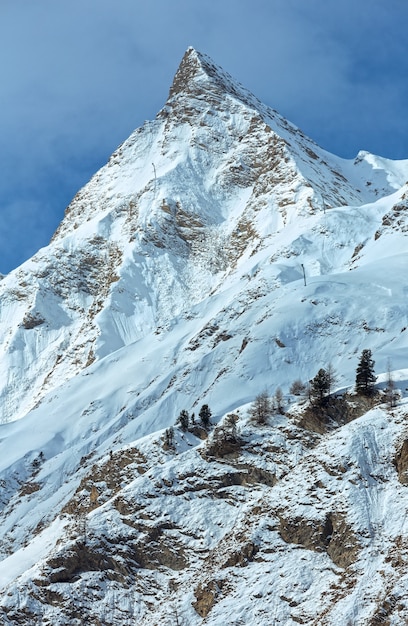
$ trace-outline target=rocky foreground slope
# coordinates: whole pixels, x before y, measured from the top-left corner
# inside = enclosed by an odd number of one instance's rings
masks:
[[[168,447],[162,433],[120,446],[101,456],[99,449],[82,459],[71,481],[77,489],[65,486],[66,500],[55,506],[50,520],[40,522],[20,548],[4,558],[0,571],[4,592],[0,610],[4,624],[212,624],[405,624],[408,617],[407,594],[408,555],[406,510],[408,505],[406,468],[407,415],[406,400],[390,412],[383,405],[340,427],[334,424],[322,435],[298,427],[299,407],[285,416],[277,413],[267,425],[259,426],[247,419],[246,406],[237,410],[238,426],[236,436],[231,439],[224,421],[203,441],[200,427],[186,433],[176,427],[173,444]],[[37,508],[54,497],[47,492],[55,478],[48,475],[51,460],[39,462],[7,506],[11,517],[16,507]],[[15,526],[8,532],[8,539],[20,532]]]
[[[0,614],[4,624],[265,624],[404,624],[408,622],[406,553],[407,327],[407,161],[394,162],[362,152],[351,162],[325,152],[274,111],[265,106],[204,55],[190,48],[185,54],[163,109],[117,149],[106,166],[76,195],[51,243],[0,282],[1,400],[0,452],[1,508]],[[288,394],[293,380],[309,381],[321,366],[333,365],[339,390],[352,387],[358,356],[364,347],[373,350],[380,389],[390,368],[400,393],[397,407],[388,409],[381,394],[371,408],[352,396],[353,408],[345,419],[325,420],[321,427],[301,418],[308,404]],[[272,395],[279,386],[284,392],[284,414],[276,412],[263,427],[248,418],[249,405],[264,388]],[[175,426],[173,443],[168,434],[182,408],[197,414],[203,403],[211,406],[213,427],[207,432],[197,424],[187,432]],[[231,412],[239,418],[233,438],[226,425]]]

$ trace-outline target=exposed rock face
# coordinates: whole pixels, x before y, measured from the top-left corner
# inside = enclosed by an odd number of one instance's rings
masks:
[[[337,508],[349,500],[350,514],[355,516],[360,504],[353,504],[353,490],[362,493],[369,475],[374,472],[380,485],[390,473],[391,459],[384,463],[387,436],[375,459],[368,454],[367,474],[358,475],[355,462],[358,458],[364,471],[365,462],[355,442],[385,431],[387,421],[380,412],[373,428],[373,418],[364,416],[333,431],[328,441],[292,425],[286,416],[275,416],[280,425],[268,424],[255,430],[249,418],[240,417],[240,453],[220,458],[210,457],[211,437],[204,440],[175,428],[174,449],[163,452],[160,436],[137,448],[131,447],[107,455],[98,462],[93,456],[81,464],[84,475],[62,518],[66,521],[58,542],[35,570],[31,592],[21,579],[18,592],[30,595],[30,611],[5,597],[0,606],[0,613],[5,624],[39,623],[44,615],[62,626],[81,618],[90,623],[106,624],[134,617],[149,626],[167,619],[166,615],[187,616],[192,625],[205,618],[214,626],[232,610],[231,605],[258,606],[267,612],[269,592],[273,594],[287,619],[297,623],[315,619],[335,625],[342,603],[364,579],[364,564],[374,558],[396,571],[402,572],[408,562],[408,550],[402,539],[389,541],[389,553],[379,551],[378,534],[383,526],[365,517],[378,514],[368,508],[366,514],[352,521]],[[372,624],[379,616],[397,614],[399,602],[389,602],[381,594],[372,596]],[[327,586],[319,591],[309,582],[316,599],[312,613],[302,586],[306,576],[308,581],[328,580]],[[107,614],[106,596],[125,602],[120,616],[114,602]],[[100,494],[92,504],[89,500],[90,485],[97,485]],[[366,498],[380,498],[373,483]],[[128,594],[138,600],[126,605]],[[351,442],[345,451],[341,449],[348,437]],[[179,449],[187,436],[190,443]],[[255,616],[248,623],[256,625]]]
[[[217,597],[221,591],[220,586],[223,582],[211,581],[203,585],[199,585],[194,594],[196,598],[196,601],[192,603],[194,608],[200,616],[200,617],[205,618],[209,613],[215,602]]]
[[[395,456],[395,464],[400,482],[403,484],[408,484],[408,440],[406,439],[403,443],[401,447]]]
[[[259,549],[257,545],[252,541],[248,541],[242,543],[239,549],[231,554],[224,563],[223,567],[233,567],[237,566],[244,567],[248,565],[248,563],[252,562]]]
[[[359,551],[359,546],[357,538],[350,525],[344,520],[343,516],[336,514],[328,514],[325,519],[319,522],[300,518],[286,519],[279,515],[280,525],[279,532],[284,541],[301,545],[307,549],[316,550],[324,550],[330,557],[334,563],[340,567],[344,568],[348,567],[357,560]]]

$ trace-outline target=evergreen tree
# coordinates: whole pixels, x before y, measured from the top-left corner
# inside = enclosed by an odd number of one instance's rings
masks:
[[[225,426],[226,436],[230,435],[231,438],[235,441],[237,438],[237,429],[238,415],[234,414],[228,414],[226,417],[225,422]]]
[[[174,443],[174,429],[175,428],[171,427],[165,430],[164,438],[164,441],[165,445],[171,448],[173,447]]]
[[[310,381],[310,392],[311,400],[321,406],[325,403],[326,398],[329,393],[330,389],[330,377],[328,373],[325,369],[321,368],[318,372],[316,376]]]
[[[188,430],[189,424],[189,415],[187,411],[183,409],[180,413],[177,421],[180,425],[181,430],[185,431],[184,432]]]
[[[367,396],[371,396],[374,392],[374,386],[376,379],[374,372],[374,367],[375,363],[372,358],[372,352],[368,348],[362,351],[356,371],[356,389],[357,393]]]
[[[207,429],[208,428],[210,424],[211,412],[207,404],[203,404],[201,408],[199,413],[199,417],[203,426]]]

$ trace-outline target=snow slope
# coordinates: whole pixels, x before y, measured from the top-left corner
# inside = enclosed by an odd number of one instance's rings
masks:
[[[405,438],[408,327],[406,232],[408,161],[395,162],[362,152],[351,162],[324,152],[302,132],[256,99],[207,57],[190,48],[185,54],[163,109],[119,147],[108,162],[74,198],[51,243],[0,282],[1,400],[0,453],[2,558],[0,573],[3,623],[79,624],[85,613],[88,623],[114,624],[141,623],[230,624],[370,624],[382,606],[392,616],[390,624],[406,624],[405,519],[400,514],[408,502],[394,467],[394,457]],[[352,386],[359,353],[365,348],[372,349],[378,374],[391,367],[402,396],[393,414],[382,406],[322,436],[299,427],[296,408],[259,431],[247,421],[247,405],[265,388],[271,395],[281,386],[290,410],[289,386],[296,379],[307,381],[331,362],[340,389]],[[209,459],[210,441],[176,429],[176,451],[163,449],[163,431],[173,425],[181,409],[197,412],[204,402],[210,405],[216,423],[232,410],[240,415],[239,428],[244,442],[238,456]],[[342,557],[325,524],[351,547]],[[303,525],[311,529],[307,537],[297,531]]]
[[[213,294],[220,294],[231,288],[237,292],[249,292],[245,283],[258,267],[271,265],[265,279],[272,287],[302,279],[301,263],[311,275],[333,274],[352,261],[354,251],[372,239],[383,218],[402,197],[402,181],[408,178],[408,161],[396,163],[365,155],[350,163],[324,152],[298,130],[252,96],[202,54],[188,50],[175,77],[168,101],[154,122],[148,122],[128,139],[71,203],[52,243],[2,281],[0,334],[4,355],[1,364],[1,409],[3,422],[21,417],[52,390],[94,361],[142,338],[149,332],[165,332],[181,317],[189,316],[192,304],[207,310]]]

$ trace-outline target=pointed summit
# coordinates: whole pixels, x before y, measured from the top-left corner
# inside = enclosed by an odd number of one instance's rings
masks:
[[[208,66],[209,65],[204,56],[197,51],[193,47],[189,47],[185,53],[178,69],[175,75],[172,86],[171,85],[169,96],[170,99],[182,92],[190,92],[195,82],[201,78],[206,78]],[[211,62],[210,60],[211,65],[215,65]]]
[[[177,71],[170,89],[168,102],[180,95],[191,95],[198,96],[210,90],[229,94],[246,103],[256,107],[255,102],[260,104],[254,96],[219,66],[214,63],[210,57],[196,50],[192,47],[189,47],[184,55]]]
[[[169,98],[172,98],[186,89],[191,82],[197,77],[201,70],[200,55],[194,48],[190,47],[184,54],[178,69],[174,77],[172,86],[170,88]]]

